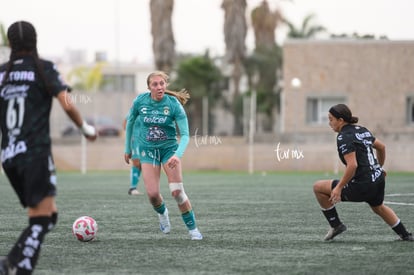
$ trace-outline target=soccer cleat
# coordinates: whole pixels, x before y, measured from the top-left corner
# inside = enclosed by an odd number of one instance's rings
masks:
[[[160,229],[164,234],[168,234],[170,232],[171,228],[171,226],[168,214],[168,209],[166,208],[164,213],[162,214],[158,214],[159,218],[160,225]]]
[[[128,192],[129,195],[135,195],[133,196],[137,195],[141,195],[141,193],[135,188],[130,188]]]
[[[201,234],[197,228],[196,228],[192,230],[189,230],[189,234],[191,238],[191,240],[202,240],[203,238],[202,234]]]
[[[401,236],[401,240],[404,241],[414,241],[414,236],[413,238],[412,233],[410,233],[406,236]]]
[[[342,233],[347,230],[347,227],[343,224],[341,222],[341,224],[334,228],[330,228],[324,239],[326,241],[331,240],[336,236]]]

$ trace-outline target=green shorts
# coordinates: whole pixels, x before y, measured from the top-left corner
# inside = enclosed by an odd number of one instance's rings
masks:
[[[173,144],[175,145],[164,148],[142,147],[141,145],[139,148],[139,159],[141,163],[148,163],[152,164],[156,166],[161,166],[161,163],[164,164],[174,155],[178,147],[178,144]]]

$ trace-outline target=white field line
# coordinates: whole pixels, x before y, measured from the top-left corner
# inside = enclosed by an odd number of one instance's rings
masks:
[[[413,206],[414,206],[414,203],[408,203],[400,202],[384,201],[384,204],[398,205]]]
[[[384,196],[389,197],[399,197],[410,196],[414,196],[414,193],[396,193],[392,194],[387,194]]]
[[[388,194],[384,196],[387,197],[407,197],[414,196],[414,193],[403,193],[405,194],[400,193],[397,193],[393,194]],[[399,205],[410,206],[414,206],[414,203],[397,202],[389,201],[384,201],[384,204]]]

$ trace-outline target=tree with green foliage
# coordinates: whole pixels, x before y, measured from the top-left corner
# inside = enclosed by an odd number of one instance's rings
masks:
[[[259,6],[252,10],[251,19],[253,25],[255,38],[255,48],[253,54],[249,56],[245,63],[246,71],[248,76],[250,89],[256,89],[257,95],[257,112],[265,114],[263,122],[264,131],[272,131],[275,119],[273,115],[276,107],[277,109],[277,114],[280,101],[280,95],[277,89],[278,85],[278,73],[282,67],[282,51],[281,47],[277,45],[275,35],[278,24],[283,23],[281,13],[277,10],[271,11],[267,1],[265,0]],[[258,75],[257,85],[252,80],[254,75]]]
[[[0,46],[8,46],[8,41],[6,32],[3,24],[1,22],[0,25]]]
[[[95,92],[99,90],[102,86],[103,82],[103,78],[102,69],[105,63],[100,62],[95,64],[92,68],[83,66],[75,68],[68,74],[68,80],[71,84],[74,89],[77,90],[87,92]]]
[[[250,91],[248,95],[255,89],[257,94],[257,112],[265,115],[264,116],[262,121],[263,131],[272,131],[273,125],[276,118],[274,112],[278,113],[280,109],[280,95],[281,89],[278,83],[279,78],[277,73],[281,73],[282,61],[282,48],[275,44],[273,48],[258,48],[249,56],[247,58],[245,62],[246,72],[248,80],[248,84]],[[257,83],[254,83],[254,78],[257,77]]]
[[[0,24],[0,64],[6,62],[9,60],[10,54],[10,48],[8,44],[8,40],[4,26],[1,22]]]
[[[284,23],[286,23],[289,29],[287,36],[290,38],[306,39],[313,38],[318,34],[321,33],[326,32],[326,28],[325,27],[321,25],[313,24],[314,19],[315,20],[316,16],[313,14],[308,14],[304,19],[300,27],[295,26],[295,25],[286,19],[283,19]]]
[[[198,128],[202,128],[202,103],[203,97],[207,97],[209,101],[209,107],[211,108],[221,97],[221,90],[219,87],[220,82],[222,79],[222,75],[220,70],[214,63],[207,52],[204,56],[193,56],[185,58],[179,62],[175,71],[175,76],[172,80],[169,86],[169,89],[174,90],[179,90],[183,88],[187,89],[189,92],[191,97],[186,106],[188,113],[190,131],[194,131]]]

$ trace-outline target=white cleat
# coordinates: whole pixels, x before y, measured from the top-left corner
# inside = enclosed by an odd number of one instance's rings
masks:
[[[171,226],[168,214],[168,209],[166,208],[164,213],[162,214],[158,214],[159,218],[160,226],[160,230],[165,234],[166,234],[170,233],[171,227]]]
[[[141,195],[141,194],[137,189],[133,189],[131,190],[130,190],[129,194],[135,196]]]
[[[191,238],[191,240],[202,240],[203,238],[202,234],[201,234],[197,228],[196,228],[192,230],[189,230],[189,234]]]

